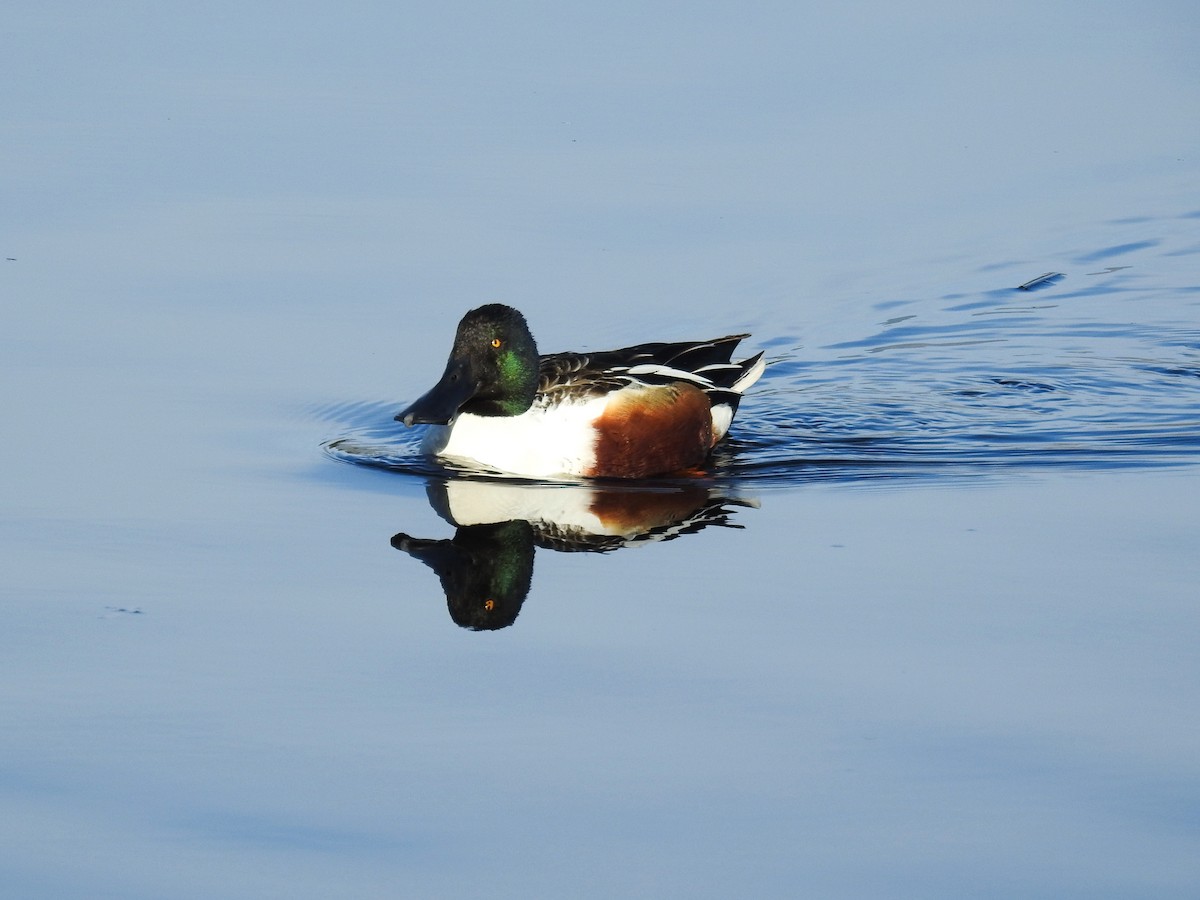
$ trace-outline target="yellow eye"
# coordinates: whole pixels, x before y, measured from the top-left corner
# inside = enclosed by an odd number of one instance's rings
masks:
[[[498,349],[502,344],[501,338],[493,338],[491,341],[491,347]]]

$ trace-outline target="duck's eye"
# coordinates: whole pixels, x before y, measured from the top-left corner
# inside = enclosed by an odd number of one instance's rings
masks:
[[[499,338],[493,338],[491,341],[491,346],[496,349],[500,348],[502,344],[502,340]]]

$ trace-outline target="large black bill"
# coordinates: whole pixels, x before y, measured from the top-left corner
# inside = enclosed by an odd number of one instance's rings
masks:
[[[407,426],[418,424],[448,424],[457,414],[460,408],[474,394],[474,385],[464,364],[451,361],[442,377],[435,386],[404,410],[395,416],[395,420],[402,422]]]

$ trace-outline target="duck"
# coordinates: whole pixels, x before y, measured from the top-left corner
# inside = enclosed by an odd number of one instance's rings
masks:
[[[639,479],[696,471],[728,432],[744,392],[758,380],[766,368],[762,352],[737,362],[731,361],[735,348],[749,334],[738,334],[702,341],[652,342],[601,352],[565,352],[541,355],[523,314],[509,305],[492,302],[468,311],[459,322],[446,368],[436,384],[394,417],[407,427],[430,425],[422,439],[421,452],[449,461],[525,478]]]

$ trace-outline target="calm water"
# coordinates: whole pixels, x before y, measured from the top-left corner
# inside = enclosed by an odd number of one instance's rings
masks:
[[[0,543],[0,895],[19,897],[1195,897],[1200,889],[1200,605],[1200,117],[1195,4],[1010,6],[986,13],[912,3],[842,11],[712,5],[686,14],[662,5],[389,8],[384,6],[36,7],[6,13],[0,127],[0,369],[4,381]],[[415,454],[417,436],[391,419],[440,372],[461,312],[491,299],[520,306],[547,352],[746,331],[772,361],[704,478],[628,485],[534,484],[449,471]]]

